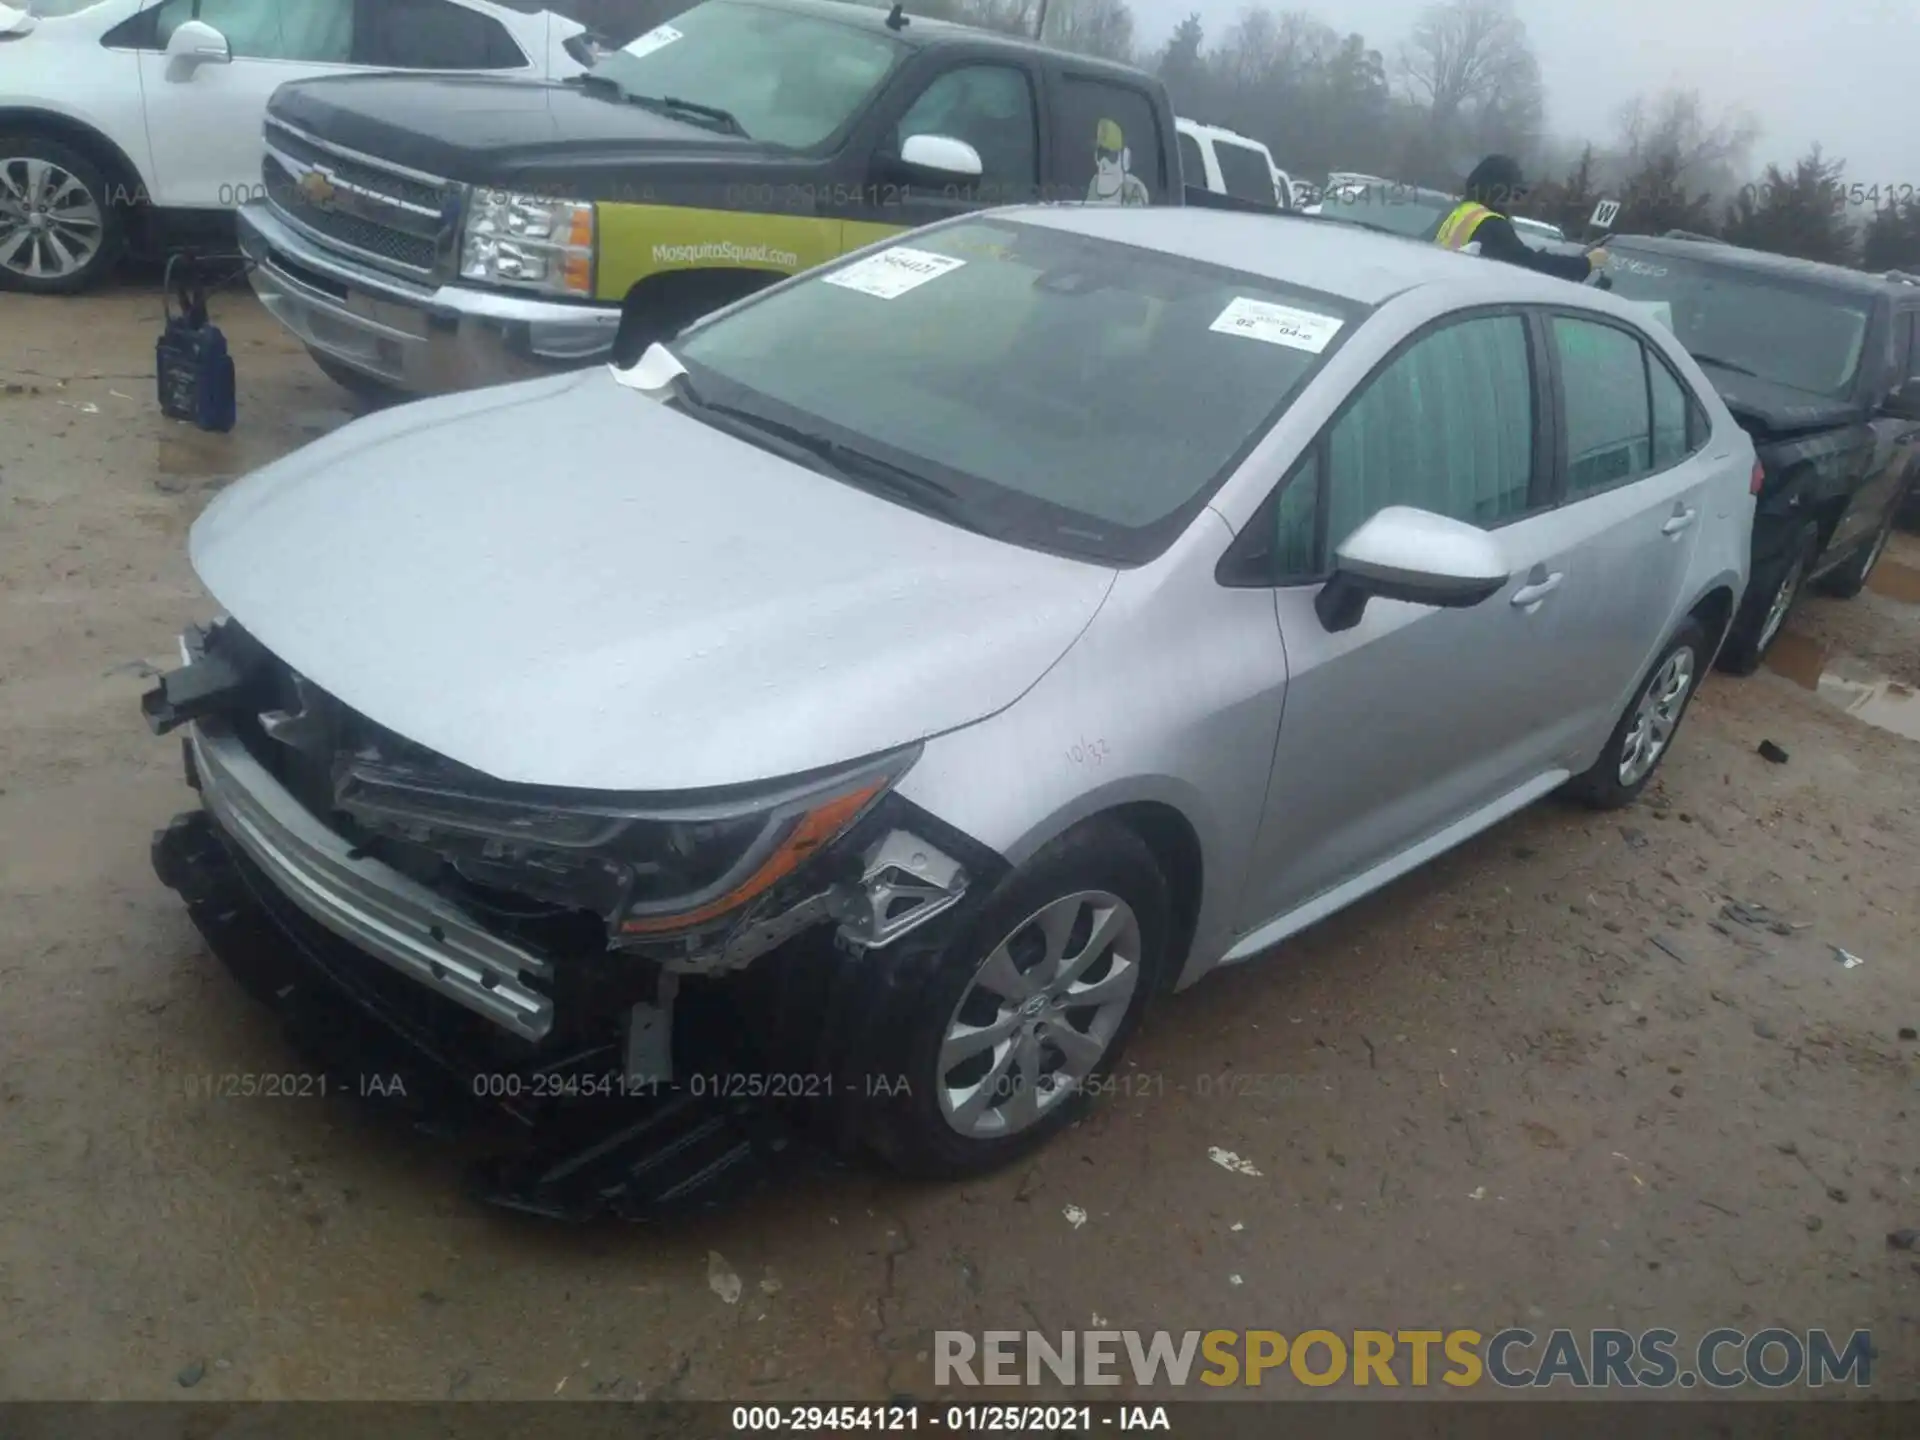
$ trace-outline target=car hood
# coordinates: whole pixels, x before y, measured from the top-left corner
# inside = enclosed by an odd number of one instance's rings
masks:
[[[233,485],[198,519],[189,541],[193,565],[218,604],[286,663],[353,709],[409,739],[503,781],[604,790],[665,791],[753,782],[838,764],[977,721],[1011,704],[1067,650],[1099,609],[1115,572],[988,539],[866,493],[717,431],[595,370],[406,405],[356,422]]]
[[[333,144],[451,180],[501,185],[546,174],[557,160],[570,169],[659,158],[704,159],[772,157],[776,149],[651,111],[578,85],[481,76],[385,74],[319,78],[289,83],[274,93],[268,113]]]

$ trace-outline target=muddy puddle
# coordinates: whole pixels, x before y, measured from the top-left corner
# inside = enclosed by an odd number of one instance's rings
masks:
[[[1904,603],[1920,605],[1920,568],[1883,557],[1874,569],[1867,588],[1873,592]]]
[[[1865,723],[1920,742],[1920,695],[1913,687],[1893,680],[1849,656],[1832,654],[1828,648],[1804,636],[1791,632],[1781,635],[1767,655],[1767,667]],[[1883,563],[1874,576],[1877,588],[1882,573],[1890,569],[1906,570],[1920,584],[1920,574],[1907,567],[1891,567]]]

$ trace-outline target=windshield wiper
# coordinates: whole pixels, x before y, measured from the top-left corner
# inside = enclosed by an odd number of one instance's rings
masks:
[[[568,78],[564,83],[605,91],[627,103],[669,116],[682,115],[694,118],[726,133],[745,138],[752,138],[737,117],[725,109],[673,96],[645,96],[632,93],[611,76],[590,71]]]
[[[676,394],[683,407],[732,432],[751,431],[753,443],[775,442],[772,447],[854,488],[883,491],[913,507],[971,530],[978,527],[963,516],[958,494],[942,482],[859,449],[744,408],[724,404],[701,397],[682,374],[676,381]]]
[[[1713,366],[1734,373],[1759,379],[1758,371],[1732,361],[1693,351],[1693,358],[1700,364]]]
[[[629,102],[670,116],[683,115],[705,122],[725,133],[744,138],[752,138],[733,112],[721,108],[673,96],[650,97],[628,94]]]

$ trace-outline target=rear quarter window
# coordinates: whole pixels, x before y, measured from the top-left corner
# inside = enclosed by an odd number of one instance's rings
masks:
[[[1278,205],[1271,168],[1264,153],[1247,146],[1224,141],[1215,141],[1214,148],[1216,159],[1220,166],[1226,191],[1231,196],[1268,205]]]

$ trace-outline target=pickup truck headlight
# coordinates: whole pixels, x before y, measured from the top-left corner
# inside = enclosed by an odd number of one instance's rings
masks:
[[[470,882],[566,907],[591,911],[606,920],[613,944],[689,930],[729,915],[771,890],[849,828],[905,773],[918,751],[907,751],[862,767],[738,799],[684,807],[546,800],[512,788],[454,782],[436,768],[389,762],[363,753],[344,757],[335,769],[335,803],[366,829],[434,851]]]
[[[467,279],[586,299],[593,295],[596,214],[593,204],[476,188],[472,194],[463,230],[461,274]]]

